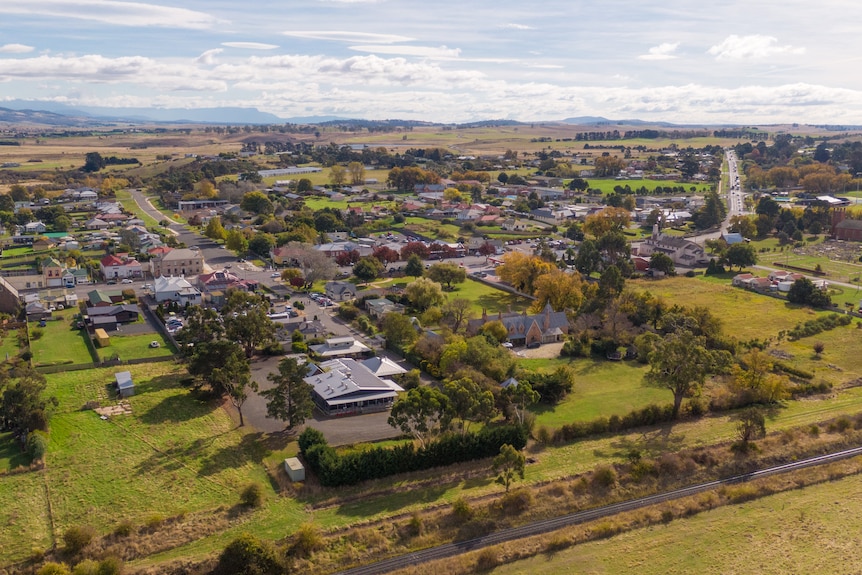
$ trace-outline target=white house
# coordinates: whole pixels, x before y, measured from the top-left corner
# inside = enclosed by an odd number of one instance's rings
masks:
[[[178,302],[181,306],[187,303],[200,305],[201,301],[201,292],[182,277],[165,276],[161,276],[154,279],[154,295],[157,302],[161,303],[167,301]]]

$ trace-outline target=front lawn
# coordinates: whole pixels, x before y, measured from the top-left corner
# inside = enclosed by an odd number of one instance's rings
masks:
[[[173,355],[175,352],[171,344],[159,333],[153,333],[138,335],[121,335],[109,332],[110,345],[104,348],[96,348],[101,360],[107,360],[117,356],[123,360],[127,360],[143,358],[164,357]],[[159,342],[159,347],[151,348],[150,343],[154,341]]]
[[[94,361],[88,349],[84,338],[89,337],[86,330],[79,329],[73,325],[76,308],[54,312],[52,319],[47,321],[44,328],[39,327],[38,323],[32,322],[27,325],[30,332],[30,345],[34,360],[34,366],[40,366],[66,364],[77,364],[90,363]],[[34,337],[34,333],[38,334],[39,332],[43,333],[38,339]]]

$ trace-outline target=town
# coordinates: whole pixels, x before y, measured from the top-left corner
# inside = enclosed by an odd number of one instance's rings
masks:
[[[0,307],[4,361],[0,386],[0,515],[8,526],[0,536],[0,564],[9,573],[81,572],[234,573],[232,565],[258,564],[263,572],[331,573],[380,562],[379,573],[399,568],[384,562],[459,541],[482,542],[414,568],[459,573],[486,571],[652,526],[684,524],[685,518],[798,489],[852,491],[861,463],[854,459],[668,499],[645,508],[487,544],[481,538],[556,517],[738,476],[859,445],[862,364],[858,352],[862,274],[859,135],[798,126],[724,130],[545,125],[489,128],[379,126],[377,132],[336,122],[313,129],[178,127],[69,131],[7,128],[0,145]]]

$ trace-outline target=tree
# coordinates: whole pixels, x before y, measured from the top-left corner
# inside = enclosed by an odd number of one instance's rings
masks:
[[[485,323],[478,329],[478,334],[492,338],[498,344],[507,341],[508,337],[508,331],[505,325],[499,320],[493,320]]]
[[[729,222],[728,231],[741,234],[745,238],[751,239],[757,236],[757,229],[754,223],[750,217],[742,215],[735,215],[730,218]]]
[[[417,255],[421,260],[428,259],[430,252],[429,248],[422,242],[410,241],[402,248],[400,253],[403,260],[408,260],[413,255]]]
[[[751,407],[741,412],[737,417],[737,432],[738,442],[732,447],[738,451],[744,453],[748,452],[751,447],[751,441],[764,437],[766,435],[765,418],[762,410],[755,407]]]
[[[600,269],[601,263],[601,255],[595,241],[587,239],[582,242],[579,248],[575,261],[575,268],[583,275],[588,276]]]
[[[425,311],[432,306],[441,304],[445,299],[441,285],[428,278],[419,277],[405,287],[405,294],[412,306],[421,311]]]
[[[384,265],[376,258],[372,256],[368,256],[360,259],[353,267],[353,275],[365,284],[379,277],[384,269]]]
[[[499,454],[493,459],[493,472],[499,474],[495,482],[504,486],[507,494],[511,485],[517,477],[524,479],[526,458],[522,453],[509,444],[505,444],[501,446]]]
[[[489,257],[496,254],[496,247],[492,244],[488,242],[485,242],[478,247],[477,253],[485,257],[485,263],[487,264]]]
[[[466,377],[450,381],[444,385],[443,392],[449,400],[449,408],[453,418],[460,420],[461,433],[465,435],[471,422],[485,423],[491,420],[496,412],[494,396],[490,391],[481,387],[470,378]]]
[[[248,248],[252,253],[264,258],[269,257],[272,250],[275,246],[275,237],[271,234],[262,232],[258,232],[248,241]]]
[[[289,431],[304,423],[307,418],[311,416],[314,405],[312,397],[312,386],[303,381],[307,371],[305,366],[299,364],[295,358],[286,358],[280,361],[277,372],[268,374],[267,379],[276,385],[272,388],[262,391],[260,394],[267,399],[267,415],[285,422]]]
[[[257,390],[257,384],[250,378],[250,365],[241,345],[233,341],[223,340],[216,340],[195,346],[188,368],[189,373],[208,385],[215,395],[227,397],[237,409],[240,417],[240,426],[244,425],[242,406],[247,398],[248,388]]]
[[[45,397],[46,383],[45,377],[24,361],[14,361],[3,365],[0,375],[0,421],[0,429],[11,432],[13,437],[18,440],[22,448],[26,445],[27,435],[37,430],[46,432],[50,411],[59,404],[55,396]]]
[[[724,257],[727,264],[731,266],[737,266],[740,270],[744,267],[755,265],[757,262],[757,255],[753,245],[746,242],[733,244],[728,247]]]
[[[403,314],[394,312],[391,312],[384,315],[382,321],[382,330],[385,338],[388,345],[402,350],[406,350],[417,340],[419,336],[410,318]]]
[[[665,336],[664,340],[655,343],[653,351],[649,357],[650,370],[644,377],[646,383],[651,386],[666,389],[672,392],[674,400],[672,415],[674,419],[678,417],[683,398],[696,396],[700,391],[712,363],[712,356],[705,346],[704,338],[694,336],[690,332],[683,330]]]
[[[300,178],[297,183],[297,189],[296,187],[298,193],[303,193],[312,191],[314,188],[313,184],[310,179],[306,178]]]
[[[537,298],[531,307],[536,314],[549,304],[554,311],[579,310],[588,296],[594,294],[595,291],[590,284],[586,284],[581,278],[579,274],[568,273],[562,270],[555,269],[548,273],[541,275],[535,280],[533,294]]]
[[[267,315],[269,308],[269,302],[260,296],[239,290],[230,290],[228,295],[226,303],[222,310],[226,338],[242,346],[247,357],[251,357],[255,349],[259,346],[275,339],[275,325]]]
[[[510,284],[517,290],[530,295],[534,292],[534,284],[538,277],[556,269],[553,263],[546,261],[539,257],[518,252],[510,252],[503,257],[503,262],[497,269],[497,274],[500,279]]]
[[[399,429],[404,433],[413,436],[423,448],[435,437],[447,429],[450,421],[450,413],[448,399],[442,392],[434,388],[422,386],[410,390],[395,401],[391,409],[388,424]]]
[[[787,397],[790,382],[787,376],[777,374],[773,372],[774,363],[770,355],[755,348],[742,357],[739,364],[734,365],[731,371],[730,389],[742,397],[744,402],[775,403]]]
[[[81,170],[85,172],[97,172],[106,166],[106,162],[99,152],[88,152],[85,156],[85,163]]]
[[[463,298],[454,298],[444,303],[442,309],[443,319],[453,332],[457,333],[462,325],[464,325],[469,316],[472,307],[472,303],[469,299]]]
[[[426,272],[427,277],[432,280],[441,284],[444,284],[447,290],[452,290],[452,283],[463,283],[466,279],[466,271],[463,267],[450,263],[439,263],[431,266]]]
[[[671,276],[676,274],[674,262],[668,255],[661,252],[654,252],[651,256],[649,266],[650,270],[654,270],[665,274]]]
[[[789,302],[798,304],[824,308],[831,307],[831,298],[827,293],[816,287],[810,279],[804,277],[795,281],[791,286],[788,292],[787,298]]]
[[[612,230],[597,239],[596,246],[603,257],[603,261],[610,265],[619,265],[622,260],[629,261],[631,253],[631,246],[626,237],[621,231]]]
[[[332,186],[336,187],[340,187],[345,183],[347,176],[347,170],[342,166],[338,164],[333,164],[330,168],[329,180]]]
[[[417,277],[422,276],[424,272],[424,267],[419,255],[414,253],[409,256],[407,263],[404,269],[406,276]]]
[[[503,396],[507,402],[512,415],[519,424],[523,425],[525,421],[525,415],[528,407],[533,404],[539,401],[540,396],[527,381],[522,381],[517,384],[504,389]]]
[[[283,248],[283,252],[285,259],[295,262],[296,266],[301,272],[302,277],[305,279],[305,285],[310,286],[318,281],[332,279],[339,272],[335,262],[324,253],[315,249],[308,245],[298,242],[288,242]]]
[[[214,240],[224,240],[227,233],[221,222],[221,218],[216,216],[210,219],[205,229],[204,234],[207,237]]]
[[[267,195],[262,192],[256,191],[245,193],[239,206],[244,210],[256,214],[270,214],[274,213],[274,205]]]
[[[380,261],[385,266],[395,263],[400,260],[400,254],[395,250],[387,246],[378,246],[373,249],[372,256]]]
[[[234,251],[239,254],[244,254],[248,249],[248,241],[244,234],[239,229],[231,229],[226,233],[225,244],[227,248]]]
[[[620,207],[609,207],[586,217],[583,227],[584,231],[598,238],[612,231],[620,231],[624,230],[628,227],[630,220],[630,211]]]
[[[361,185],[365,183],[365,168],[361,162],[353,161],[355,162],[350,162],[347,166],[347,170],[350,176],[351,182],[354,185]]]
[[[825,345],[823,342],[819,341],[813,344],[812,348],[816,355],[817,359],[820,359],[821,356],[825,350]]]
[[[181,352],[185,355],[191,355],[199,345],[220,339],[224,334],[224,329],[218,313],[215,309],[193,305],[186,310],[186,319],[184,327],[176,335],[177,342],[181,344]]]

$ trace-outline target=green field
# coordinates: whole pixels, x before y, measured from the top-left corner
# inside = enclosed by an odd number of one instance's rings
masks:
[[[109,333],[110,345],[104,348],[96,348],[101,360],[106,360],[117,356],[123,360],[172,356],[175,352],[171,344],[158,332],[140,335],[121,335],[114,332]],[[160,347],[154,348],[148,347],[152,341],[158,342]]]
[[[862,478],[854,476],[835,481],[780,493],[742,504],[725,506],[666,524],[638,529],[609,538],[582,544],[554,553],[537,555],[529,559],[497,567],[492,571],[496,575],[547,575],[565,573],[664,575],[670,573],[752,573],[781,575],[791,573],[848,574],[848,566],[861,564],[862,554],[858,542],[862,536],[858,515],[862,509]]]
[[[519,312],[526,310],[532,302],[523,297],[508,293],[481,282],[472,279],[468,276],[467,280],[460,284],[453,284],[454,290],[443,292],[448,299],[459,298],[468,299],[472,304],[471,310],[473,318],[480,317],[483,310],[490,314],[505,312],[509,310]],[[404,287],[414,279],[406,277],[404,278],[394,278],[372,282],[369,287],[379,288],[393,286]],[[357,295],[362,296],[361,290]]]
[[[84,338],[89,337],[86,331],[73,327],[73,317],[77,312],[76,308],[53,312],[53,319],[46,322],[46,327],[40,329],[37,323],[32,322],[28,324],[31,336],[31,350],[33,354],[34,365],[80,364],[94,362]],[[38,339],[33,338],[34,330],[41,330],[44,334]]]
[[[573,391],[560,403],[554,406],[539,404],[532,409],[537,415],[535,423],[553,429],[575,421],[590,421],[598,417],[621,416],[650,404],[663,405],[672,402],[672,395],[667,391],[645,386],[641,380],[648,367],[634,362],[616,362],[586,359],[572,361],[569,365],[575,370],[576,382]],[[569,360],[535,360],[520,360],[519,364],[524,367],[551,369]]]

